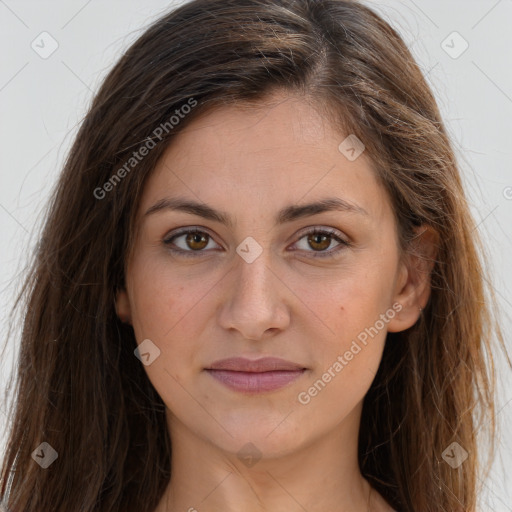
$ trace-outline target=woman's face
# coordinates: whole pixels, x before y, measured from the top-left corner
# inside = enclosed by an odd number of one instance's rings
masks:
[[[419,300],[406,267],[400,263],[395,222],[388,198],[374,176],[367,153],[354,146],[352,138],[341,145],[349,134],[340,134],[301,98],[275,94],[272,103],[262,103],[258,110],[227,106],[204,115],[176,137],[146,184],[139,212],[140,233],[127,268],[126,289],[118,294],[117,307],[119,316],[132,324],[147,375],[167,406],[171,432],[182,429],[232,454],[247,445],[268,456],[291,452],[341,430],[357,433],[362,401],[379,367],[387,331],[400,331],[412,325],[417,320]],[[279,358],[293,364],[252,365],[253,361],[268,357]],[[250,360],[247,367],[236,361],[214,364],[233,357]]]

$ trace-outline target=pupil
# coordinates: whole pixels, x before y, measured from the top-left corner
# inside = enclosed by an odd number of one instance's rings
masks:
[[[191,248],[195,249],[200,249],[204,248],[204,246],[205,236],[199,233],[191,233],[187,238],[187,239],[190,243],[192,246]],[[193,247],[197,243],[201,244],[201,242],[203,242],[202,246],[198,247]]]
[[[313,243],[316,244],[320,244],[323,246],[320,248],[324,249],[329,246],[329,240],[328,242],[329,237],[327,235],[319,234],[315,234],[311,237],[313,238]],[[322,241],[324,242],[322,245]],[[327,244],[325,243],[327,240]]]

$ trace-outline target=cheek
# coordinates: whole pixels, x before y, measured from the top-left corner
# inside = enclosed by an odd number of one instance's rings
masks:
[[[194,409],[191,405],[190,395],[187,394],[187,375],[198,361],[198,350],[197,343],[200,326],[201,308],[204,308],[201,298],[205,293],[200,287],[186,286],[181,276],[170,272],[171,265],[152,265],[133,266],[131,288],[132,323],[138,345],[148,338],[156,347],[157,357],[148,364],[143,367],[150,381],[168,408],[186,411],[186,414],[194,414]]]
[[[315,351],[316,366],[314,378],[322,380],[317,384],[325,400],[350,401],[356,403],[362,398],[368,389],[378,369],[385,343],[388,323],[394,317],[394,311],[390,309],[391,290],[394,267],[386,260],[381,258],[378,265],[363,261],[343,274],[336,280],[330,279],[329,286],[312,293],[310,288],[301,292],[309,309],[316,314],[307,315],[306,322],[311,325],[305,332],[312,332],[311,323],[318,323],[318,342],[321,349]],[[322,391],[324,384],[327,391]]]
[[[152,260],[140,258],[138,262],[133,266],[131,288],[132,319],[137,340],[153,336],[157,340],[163,345],[167,344],[169,338],[173,339],[177,334],[190,329],[201,316],[201,311],[204,307],[204,299],[208,292],[214,288],[215,280],[207,276],[195,278],[185,271],[177,271],[177,266],[167,259],[153,256]]]
[[[382,270],[378,268],[361,264],[361,266],[343,273],[337,278],[330,278],[324,287],[307,287],[299,291],[311,313],[305,317],[308,322],[317,322],[326,340],[330,340],[341,349],[344,342],[356,337],[367,328],[370,328],[389,307],[392,294],[392,272],[386,269]]]
[[[305,410],[308,422],[321,415],[330,414],[332,423],[337,423],[347,416],[365,396],[372,383],[379,368],[386,339],[386,321],[382,320],[382,315],[390,322],[394,311],[381,307],[382,301],[379,296],[361,291],[360,287],[345,286],[337,295],[336,304],[328,308],[330,313],[329,326],[334,333],[330,333],[319,340],[319,349],[315,351],[316,364],[311,380],[300,390],[302,394],[297,396],[298,401]],[[327,313],[325,308],[320,310],[324,312],[324,318]]]
[[[218,276],[194,276],[192,267],[187,271],[180,270],[165,258],[154,258],[149,262],[149,257],[145,260],[139,258],[131,269],[130,293],[132,309],[132,322],[136,339],[139,344],[144,340],[149,339],[154,343],[160,352],[156,360],[144,368],[155,388],[169,406],[177,400],[184,391],[180,384],[185,384],[190,374],[201,369],[202,357],[201,341],[204,337],[206,326],[213,313],[210,294],[216,291],[215,287],[221,284]]]

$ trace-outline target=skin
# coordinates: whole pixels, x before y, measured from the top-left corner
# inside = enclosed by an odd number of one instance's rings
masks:
[[[378,184],[367,152],[350,162],[337,148],[346,136],[330,124],[304,99],[281,91],[251,110],[241,105],[218,108],[193,121],[172,143],[145,185],[138,216],[140,231],[127,266],[125,290],[119,290],[116,301],[118,317],[132,325],[138,343],[149,338],[162,352],[145,370],[166,405],[172,447],[172,479],[155,512],[177,511],[314,512],[392,511],[375,490],[368,509],[369,485],[360,473],[357,458],[357,440],[363,399],[379,366],[387,332],[403,331],[415,323],[430,294],[428,267],[417,257],[401,261],[392,207],[384,189]],[[298,379],[275,391],[249,395],[230,390],[203,370],[215,360],[237,356],[252,358],[274,356],[299,363],[308,370]],[[394,303],[403,307],[325,387],[305,405],[298,402],[298,394],[309,389],[350,346],[360,332],[373,325]],[[335,196],[362,207],[368,215],[345,211],[322,212],[277,226],[275,217],[281,208]],[[204,203],[233,217],[233,227],[182,211],[164,209],[145,216],[145,212],[162,198],[178,196]],[[205,234],[202,242],[187,241],[186,234],[173,240],[174,248],[195,253],[189,258],[171,252],[164,242],[180,227],[197,227]],[[302,233],[316,227],[336,229],[336,235],[352,243],[348,248],[329,236],[323,244]],[[244,260],[235,250],[250,235],[263,250],[251,264]],[[249,468],[236,454],[249,442],[258,461]],[[427,254],[432,241],[425,228],[419,239]],[[331,251],[332,257],[314,258],[314,254]]]

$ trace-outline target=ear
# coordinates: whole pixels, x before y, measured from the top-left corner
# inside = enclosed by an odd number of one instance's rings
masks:
[[[401,265],[394,293],[393,304],[400,303],[402,308],[388,324],[388,332],[399,332],[407,329],[415,324],[428,301],[431,290],[431,273],[437,255],[439,236],[436,230],[426,224],[415,229],[416,236],[411,242],[410,248]]]
[[[119,289],[116,293],[115,305],[116,307],[116,313],[120,320],[124,323],[131,324],[131,309],[129,300],[128,295],[125,289]]]

